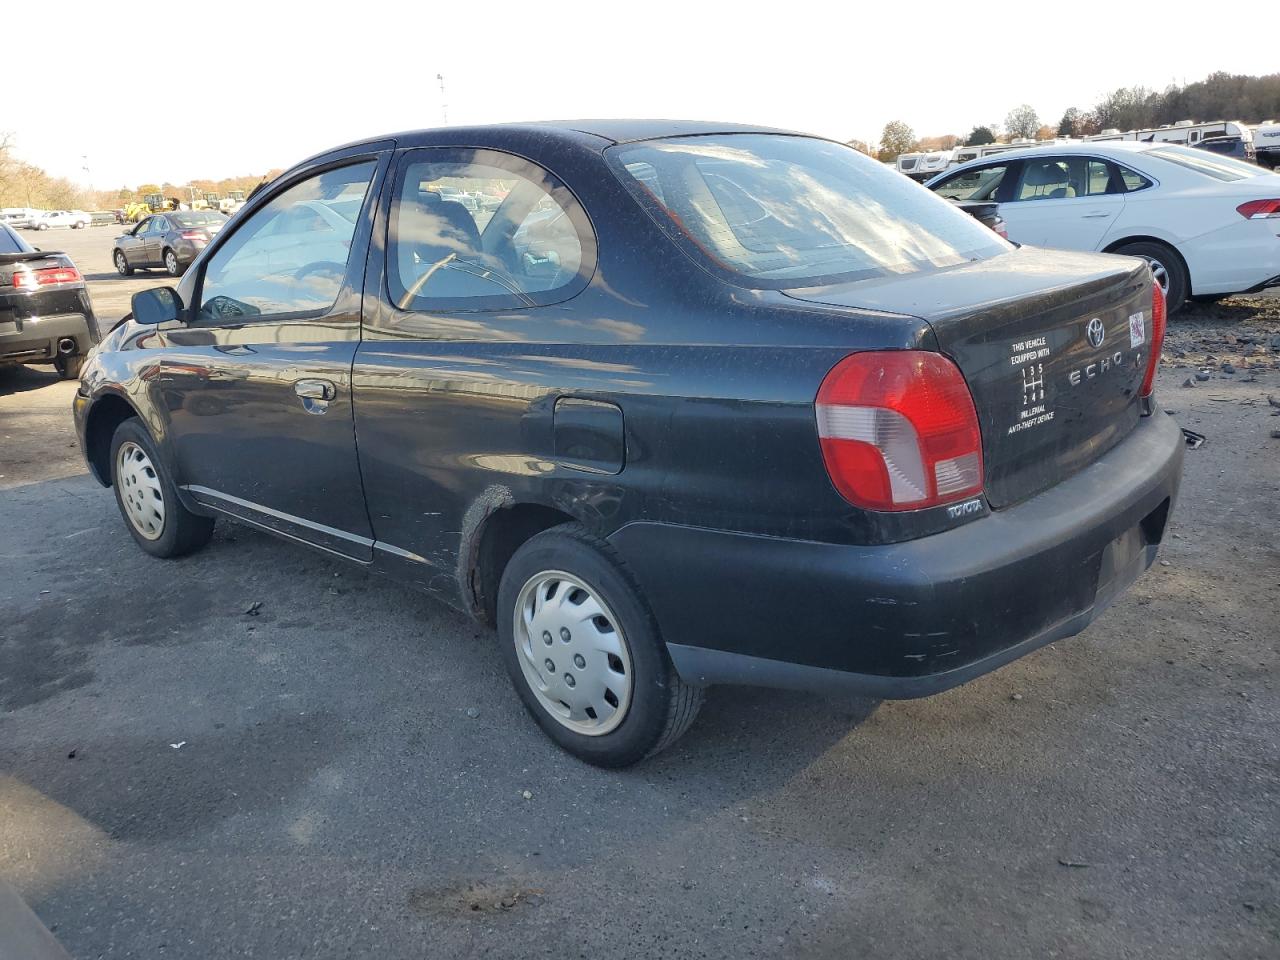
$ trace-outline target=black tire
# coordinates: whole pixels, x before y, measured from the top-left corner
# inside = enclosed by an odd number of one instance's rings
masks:
[[[540,533],[519,547],[507,565],[500,581],[497,609],[498,631],[504,660],[513,683],[527,710],[550,738],[568,752],[593,765],[615,768],[631,765],[670,746],[690,727],[703,701],[704,690],[681,681],[667,653],[656,622],[628,568],[608,543],[590,534],[579,524],[568,523]],[[548,710],[531,687],[521,666],[515,632],[516,605],[523,587],[535,576],[548,571],[561,571],[579,579],[601,598],[619,623],[631,663],[632,683],[629,707],[619,726],[607,733],[592,736],[569,729]]]
[[[60,378],[66,380],[78,380],[86,358],[82,355],[68,355],[60,354],[54,358],[55,367]]]
[[[118,506],[127,529],[141,548],[153,556],[164,558],[180,557],[203,547],[211,538],[215,523],[213,518],[194,514],[184,507],[149,434],[136,417],[124,421],[117,428],[112,438],[110,449],[110,472]],[[119,451],[124,444],[130,442],[141,448],[149,459],[163,499],[164,509],[163,526],[157,538],[150,539],[142,535],[135,526],[125,505],[122,484],[119,477]]]
[[[177,259],[176,254],[170,249],[165,249],[162,254],[162,262],[168,275],[175,277],[181,276],[183,270],[181,265]]]
[[[113,253],[113,259],[117,270],[120,275],[125,277],[132,276],[135,271],[133,267],[129,266],[127,259],[122,251],[118,249]]]
[[[1142,241],[1122,245],[1111,252],[1122,255],[1140,257],[1163,267],[1168,277],[1168,284],[1165,293],[1167,314],[1171,315],[1181,308],[1186,299],[1189,287],[1187,272],[1181,256],[1172,248],[1162,243],[1151,241]]]

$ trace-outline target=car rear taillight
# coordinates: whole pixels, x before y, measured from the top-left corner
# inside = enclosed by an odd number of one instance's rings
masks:
[[[998,218],[992,227],[992,228],[995,233],[1004,239],[1008,240],[1008,234],[1007,225],[1003,218]]]
[[[182,239],[207,241],[209,239],[207,234],[202,231],[188,231],[181,234]]]
[[[1257,219],[1280,218],[1280,199],[1261,199],[1243,203],[1236,208],[1237,212],[1247,219]]]
[[[73,267],[58,266],[33,270],[27,269],[15,271],[12,280],[15,289],[33,291],[49,285],[80,282],[82,278],[78,271]]]
[[[833,485],[848,502],[868,509],[889,511],[922,509],[980,493],[983,483],[981,436],[972,396],[958,367],[944,356],[929,351],[862,352],[845,358],[825,376],[815,402],[819,438],[826,468]]]
[[[1141,386],[1140,397],[1146,398],[1152,395],[1155,378],[1158,368],[1166,326],[1166,303],[1164,291],[1157,282],[1152,282],[1152,292],[1150,354],[1148,358],[1146,372]]]

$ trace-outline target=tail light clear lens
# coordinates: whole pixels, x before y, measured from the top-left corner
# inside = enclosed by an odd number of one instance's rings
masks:
[[[1241,204],[1236,209],[1245,219],[1259,219],[1280,218],[1280,199],[1260,199]]]
[[[884,511],[915,510],[962,499],[980,492],[983,485],[981,435],[972,396],[958,367],[943,355],[922,351],[870,351],[847,356],[828,373],[819,390],[815,404],[819,438],[826,468],[833,485],[848,501],[863,508]]]
[[[1140,396],[1145,398],[1152,395],[1166,328],[1166,306],[1165,295],[1158,282],[1152,282],[1152,295],[1150,353],[1144,378],[1141,387]]]
[[[20,290],[33,291],[49,285],[80,282],[82,278],[78,271],[73,267],[52,267],[33,270],[20,270],[14,273],[12,280],[14,287]]]

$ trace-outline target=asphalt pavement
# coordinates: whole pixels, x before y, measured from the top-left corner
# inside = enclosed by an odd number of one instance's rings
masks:
[[[1280,554],[1280,443],[1267,394],[1280,396],[1280,373],[1271,361],[1181,388],[1208,351],[1161,371],[1164,404],[1210,441],[1187,455],[1186,479],[1161,562],[1090,629],[948,694],[908,703],[837,699],[762,690],[714,688],[691,733],[665,754],[625,772],[602,772],[561,754],[522,712],[491,633],[413,591],[248,529],[221,522],[209,548],[181,561],[155,561],[132,544],[110,494],[85,474],[68,412],[73,388],[44,367],[0,374],[0,870],[75,958],[240,957],[927,958],[1268,958],[1280,957]],[[165,280],[162,274],[125,281],[110,272],[111,227],[39,237],[38,245],[72,252],[107,323],[123,314],[132,290]],[[1280,335],[1280,318],[1246,304],[1233,314],[1174,318],[1174,329],[1225,337]]]

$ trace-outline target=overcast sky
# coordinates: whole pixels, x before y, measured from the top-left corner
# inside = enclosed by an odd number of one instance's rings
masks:
[[[154,16],[129,14],[129,6],[74,0],[58,4],[59,29],[24,47],[28,59],[19,72],[34,91],[29,98],[12,81],[0,128],[16,134],[18,154],[47,170],[99,188],[262,173],[342,142],[397,130],[440,125],[446,101],[449,124],[616,116],[694,118],[758,123],[874,142],[886,120],[903,119],[919,136],[966,132],[976,123],[1002,122],[1009,108],[1026,101],[1055,126],[1067,106],[1086,108],[1115,87],[1190,82],[1217,70],[1256,74],[1280,70],[1273,43],[1252,41],[1231,24],[1280,25],[1275,0],[1237,0],[1209,43],[1203,19],[1195,30],[1167,4],[1157,16],[1145,7],[1046,4],[773,2],[712,5],[693,2],[552,2],[404,3],[387,1],[287,4],[271,0],[170,4]],[[442,101],[437,74],[446,76],[446,100]]]

